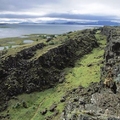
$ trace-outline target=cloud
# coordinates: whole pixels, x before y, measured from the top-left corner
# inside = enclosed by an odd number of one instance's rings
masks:
[[[78,19],[91,20],[110,20],[114,18],[116,17],[114,16],[105,16],[103,15],[99,16],[101,15],[97,15],[83,14],[75,14],[71,13],[73,14],[65,13],[58,14],[54,13],[49,14],[45,15],[46,16],[54,18],[59,18],[72,19]]]
[[[39,15],[35,15],[27,14],[14,14],[8,13],[6,14],[0,14],[0,18],[10,18],[8,19],[13,18],[17,18],[21,19],[28,18],[34,18],[41,17]]]
[[[44,17],[48,18],[46,17],[52,18],[67,19],[76,19],[77,21],[77,19],[92,20],[111,20],[111,19],[116,17],[114,16],[103,16],[105,15],[101,16],[96,15],[82,14],[75,14],[71,13],[73,14],[67,13],[57,13],[43,14],[36,14],[32,13],[34,14],[28,13],[16,13],[18,14],[14,13],[5,13],[3,14],[4,13],[0,14],[0,18],[17,18],[21,19],[26,18],[40,18]]]
[[[30,20],[30,19],[34,21],[37,20],[46,19],[64,19],[69,20],[69,19],[73,20],[77,20],[81,19],[86,20],[111,20],[118,19],[119,21],[120,15],[120,10],[119,3],[120,5],[120,0],[113,1],[113,0],[106,1],[104,0],[83,0],[85,1],[79,0],[0,0],[0,18],[2,18],[1,20],[9,19],[8,20],[18,19],[22,20],[23,19]]]

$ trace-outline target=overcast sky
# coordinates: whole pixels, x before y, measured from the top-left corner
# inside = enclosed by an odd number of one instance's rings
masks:
[[[23,21],[23,22],[27,21],[31,21],[35,22],[40,21],[59,20],[76,20],[80,21],[99,20],[97,19],[106,20],[119,20],[120,16],[120,0],[0,0],[0,22],[4,22],[15,21],[15,22],[19,21]]]

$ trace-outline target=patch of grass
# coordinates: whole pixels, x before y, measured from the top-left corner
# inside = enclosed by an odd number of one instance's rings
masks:
[[[9,112],[11,116],[11,119],[14,120],[44,120],[46,116],[48,116],[52,114],[52,113],[48,111],[46,115],[44,115],[44,116],[40,114],[40,110],[41,111],[46,108],[49,110],[50,106],[54,103],[58,103],[57,110],[58,108],[61,113],[64,105],[62,104],[64,103],[59,103],[60,101],[60,99],[65,91],[63,90],[62,89],[59,93],[58,91],[59,87],[58,85],[57,87],[46,90],[43,92],[37,92],[30,94],[24,94],[17,96],[18,100],[10,100],[9,102],[9,106],[8,110],[11,112]],[[21,104],[23,100],[25,101],[28,107],[29,108],[25,108],[20,105],[20,107],[18,107],[14,108],[14,105],[15,107],[17,103]]]
[[[92,82],[98,82],[100,77],[100,66],[97,64],[104,58],[100,57],[102,58],[97,58],[102,55],[103,55],[104,51],[105,50],[100,50],[100,48],[97,48],[93,50],[92,53],[91,53],[88,55],[86,55],[81,59],[77,61],[76,65],[71,71],[67,76],[66,74],[66,80],[76,87],[77,85],[81,85],[85,87],[86,87]],[[89,64],[92,64],[92,66],[88,67]]]
[[[96,34],[100,34],[101,31],[99,30],[97,30]]]

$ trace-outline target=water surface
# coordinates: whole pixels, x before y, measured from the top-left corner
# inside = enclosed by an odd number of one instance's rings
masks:
[[[24,40],[23,43],[26,44],[33,43],[35,41],[31,40]]]
[[[23,24],[25,25],[21,24],[10,24],[6,25],[0,25],[0,38],[13,37],[26,37],[22,35],[37,34],[58,34],[67,33],[65,32],[80,30],[90,28],[97,27],[95,26],[91,25],[65,25],[57,24],[59,25],[54,24],[56,25],[52,24]],[[97,26],[98,27],[99,27],[101,26]]]

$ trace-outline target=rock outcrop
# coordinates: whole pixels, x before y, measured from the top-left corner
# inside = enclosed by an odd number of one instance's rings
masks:
[[[106,120],[120,120],[120,27],[106,27],[108,26],[101,28],[101,32],[102,34],[107,36],[107,44],[105,49],[103,66],[101,69],[101,75],[100,82],[98,83],[93,83],[87,88],[80,87],[73,91],[69,92],[66,98],[66,105],[61,116],[61,120]]]
[[[24,49],[13,55],[10,55],[4,58],[1,62],[2,63],[0,67],[0,111],[4,110],[7,106],[7,101],[13,96],[24,93],[30,93],[34,91],[41,91],[48,88],[55,86],[59,82],[62,77],[64,77],[63,73],[63,69],[70,66],[74,66],[75,61],[79,58],[88,53],[94,48],[99,46],[98,45],[95,36],[90,31],[92,30],[86,30],[88,31],[83,31],[83,33],[82,34],[77,36],[75,40],[70,39],[63,44],[61,44],[53,48],[52,48],[46,52],[41,54],[41,52],[45,50],[43,49],[47,46],[43,43],[40,43],[29,48]],[[37,54],[39,55],[35,57],[36,53]],[[39,51],[40,53],[37,52]]]

